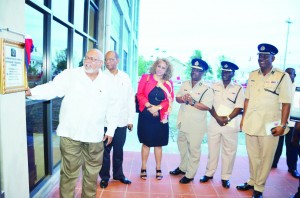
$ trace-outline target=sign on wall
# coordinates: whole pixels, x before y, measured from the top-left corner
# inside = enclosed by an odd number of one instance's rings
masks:
[[[27,86],[27,79],[25,62],[24,43],[10,40],[2,38],[0,38],[0,90],[0,94],[4,94],[23,91],[26,90]]]

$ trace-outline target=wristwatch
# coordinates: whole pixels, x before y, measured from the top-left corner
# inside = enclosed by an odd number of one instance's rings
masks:
[[[160,111],[162,108],[162,106],[161,105],[158,106],[159,108]]]
[[[279,125],[284,129],[286,129],[286,125]]]
[[[232,120],[231,119],[229,116],[230,115],[227,116],[228,122]]]
[[[191,104],[191,106],[194,106],[196,102],[194,99]]]

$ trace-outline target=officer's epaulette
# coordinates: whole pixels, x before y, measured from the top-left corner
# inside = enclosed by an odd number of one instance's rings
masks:
[[[186,80],[181,82],[183,83],[181,84],[186,83],[190,83],[192,81],[190,80]]]
[[[231,83],[235,86],[241,87],[241,84],[234,82]]]
[[[275,73],[273,72],[278,72],[283,74],[286,73],[282,70],[278,68],[274,68],[272,72]]]
[[[223,87],[224,86],[222,81],[219,81],[212,83],[210,87],[214,86],[217,87]]]
[[[203,81],[202,80],[201,85],[202,85],[208,88],[210,88],[212,84],[211,82]]]
[[[223,82],[221,80],[213,83],[211,84],[215,85],[223,85]]]
[[[252,72],[249,73],[255,73],[260,71],[260,69],[255,69],[257,70],[253,70]]]

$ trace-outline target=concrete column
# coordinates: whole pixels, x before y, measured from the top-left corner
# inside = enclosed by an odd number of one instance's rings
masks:
[[[0,164],[1,188],[4,192],[6,198],[22,197],[25,198],[30,197],[29,190],[27,145],[25,109],[25,92],[16,92],[18,93],[4,94],[5,95],[0,94]],[[9,0],[0,0],[0,28],[9,28],[9,29],[22,34],[25,34],[25,0],[17,0],[13,1]],[[0,31],[0,37],[20,42],[24,42],[24,37],[20,36],[20,35],[4,31]]]

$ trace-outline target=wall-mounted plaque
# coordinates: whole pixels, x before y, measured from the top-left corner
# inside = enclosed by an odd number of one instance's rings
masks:
[[[25,44],[21,42],[18,42],[2,38],[0,38],[0,93],[3,94],[23,91],[26,90],[27,86],[27,80],[25,60],[25,55],[24,48]]]

